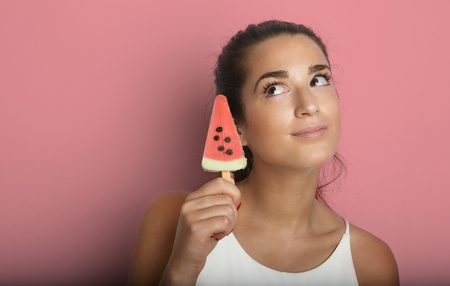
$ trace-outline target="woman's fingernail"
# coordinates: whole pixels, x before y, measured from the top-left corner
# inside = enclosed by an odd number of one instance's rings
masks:
[[[227,236],[233,232],[234,228],[233,226],[233,229],[229,232],[231,233],[227,234]]]
[[[237,206],[237,209],[238,211],[241,205],[241,203]]]

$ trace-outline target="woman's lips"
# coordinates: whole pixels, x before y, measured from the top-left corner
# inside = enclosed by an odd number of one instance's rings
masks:
[[[298,131],[292,134],[293,136],[304,139],[313,139],[320,138],[326,135],[328,126],[326,125],[315,125],[313,126],[309,126]]]

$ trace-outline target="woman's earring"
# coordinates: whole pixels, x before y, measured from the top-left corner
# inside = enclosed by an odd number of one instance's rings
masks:
[[[242,132],[238,129],[240,128],[237,128],[237,132],[239,136],[240,142],[241,140],[241,145],[244,146],[248,145],[247,144],[247,141],[246,140],[242,134]]]

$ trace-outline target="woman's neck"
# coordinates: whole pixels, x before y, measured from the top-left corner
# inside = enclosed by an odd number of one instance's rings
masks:
[[[317,211],[317,206],[318,202],[315,198],[320,169],[316,168],[311,170],[298,171],[279,169],[274,170],[267,168],[254,168],[247,179],[237,185],[242,193],[242,201],[243,208],[250,212],[252,217],[258,221],[264,223],[269,227],[272,225],[276,228],[294,232],[305,230],[311,227],[314,215]]]

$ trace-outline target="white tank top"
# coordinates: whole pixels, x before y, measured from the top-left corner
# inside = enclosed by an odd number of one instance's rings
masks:
[[[347,220],[343,218],[346,224],[346,231],[343,235],[337,247],[329,258],[323,263],[317,267],[308,271],[297,273],[282,272],[267,267],[259,263],[249,256],[241,246],[232,233],[228,236],[222,239],[208,256],[205,266],[198,277],[196,285],[288,285],[339,285],[352,286],[358,284],[351,253],[350,243],[349,224]]]

